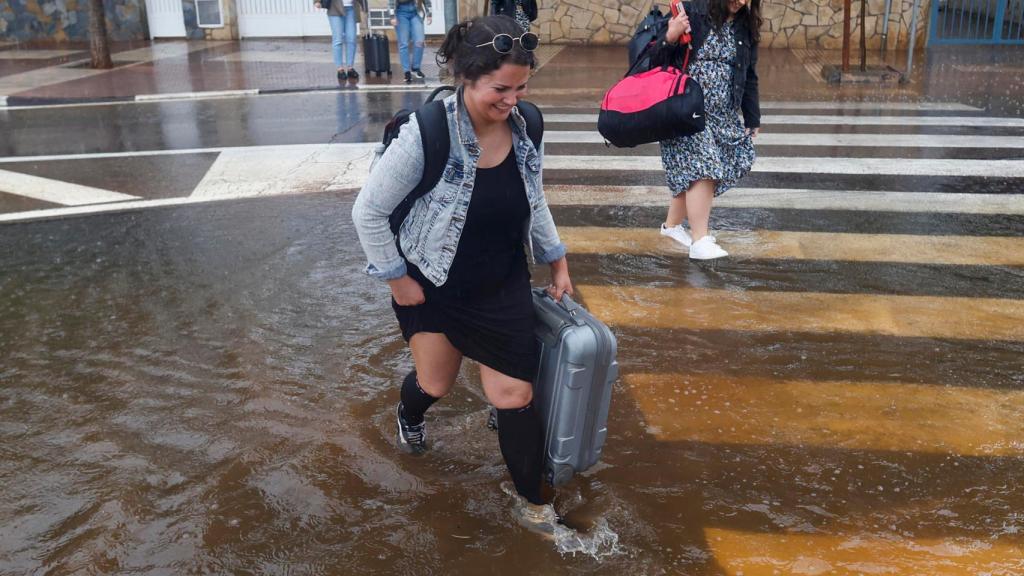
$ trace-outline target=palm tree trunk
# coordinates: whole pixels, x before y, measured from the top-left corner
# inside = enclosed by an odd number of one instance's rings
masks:
[[[99,69],[109,69],[113,67],[106,30],[106,24],[103,0],[89,0],[90,6],[89,29],[91,60],[91,67]]]

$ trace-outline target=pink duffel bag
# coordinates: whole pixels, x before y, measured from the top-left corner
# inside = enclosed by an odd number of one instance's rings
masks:
[[[616,147],[629,147],[697,133],[705,128],[705,112],[703,92],[698,83],[684,72],[686,65],[681,69],[674,66],[664,66],[634,75],[628,75],[612,87],[604,97],[598,122],[598,130],[606,140]]]

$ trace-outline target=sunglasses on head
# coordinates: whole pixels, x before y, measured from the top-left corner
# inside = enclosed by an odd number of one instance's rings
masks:
[[[539,44],[539,39],[537,35],[531,32],[527,32],[516,38],[508,34],[498,34],[489,42],[475,46],[478,47],[492,46],[498,52],[504,54],[510,53],[516,41],[518,41],[523,49],[531,52],[537,48]]]

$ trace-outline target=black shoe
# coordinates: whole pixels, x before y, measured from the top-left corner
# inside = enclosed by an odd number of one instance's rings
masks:
[[[412,74],[418,79],[425,79],[425,75],[424,74],[421,70],[417,69],[412,69]]]
[[[402,404],[399,402],[396,412],[398,427],[398,435],[397,433],[399,447],[405,451],[412,454],[421,454],[427,450],[427,445],[425,439],[425,421],[417,425],[411,425],[407,423],[402,415]]]
[[[338,70],[337,72],[337,76],[338,80],[346,80],[347,76],[345,71],[343,70]]]
[[[404,73],[404,82],[407,84],[411,83],[412,79],[411,73],[407,71],[407,72]]]
[[[354,68],[350,68],[347,73],[347,78],[350,80],[357,80],[359,79],[359,75],[355,69]]]

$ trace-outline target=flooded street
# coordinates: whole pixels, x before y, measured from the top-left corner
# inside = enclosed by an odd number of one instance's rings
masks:
[[[846,102],[787,100],[785,75],[766,76],[764,129],[753,174],[716,201],[711,226],[732,257],[700,264],[656,232],[668,201],[656,148],[610,149],[594,136],[594,107],[549,96],[580,63],[566,51],[538,74],[537,92],[546,116],[545,188],[581,301],[616,333],[621,376],[615,387],[602,462],[558,491],[555,507],[581,536],[548,543],[516,525],[499,483],[507,477],[475,366],[466,363],[454,392],[427,413],[432,450],[422,458],[395,449],[393,413],[401,379],[413,364],[382,284],[362,274],[365,259],[350,220],[354,187],[326,181],[309,188],[202,197],[211,176],[313,170],[312,162],[259,166],[327,141],[345,143],[336,162],[360,166],[391,107],[416,95],[296,95],[292,130],[276,135],[273,98],[235,107],[252,112],[222,131],[189,119],[195,109],[213,117],[236,102],[165,103],[166,142],[149,133],[146,109],[99,109],[85,113],[122,121],[124,138],[31,139],[51,112],[0,111],[0,129],[19,129],[0,164],[0,209],[25,220],[0,223],[0,574],[461,574],[1014,576],[1024,574],[1024,124],[1018,103],[973,95],[970,106],[940,91],[936,101]],[[110,199],[58,205],[3,187],[39,182],[20,175],[124,193],[141,202],[122,212]],[[622,66],[595,64],[599,87]],[[90,205],[96,214],[67,216],[78,205]],[[534,285],[547,283],[548,270],[534,269]],[[322,114],[339,118],[314,132]],[[233,148],[261,147],[252,159]]]
[[[357,273],[363,258],[347,218],[352,195],[311,195],[112,215],[102,228],[84,218],[5,227],[1,311],[4,359],[0,396],[5,573],[56,573],[389,573],[414,565],[428,573],[768,573],[771,566],[790,566],[781,573],[825,574],[843,567],[851,573],[1020,574],[1024,419],[1020,300],[996,298],[992,319],[950,329],[938,310],[934,326],[896,322],[892,331],[859,330],[852,296],[820,303],[815,278],[836,271],[790,263],[788,274],[806,284],[766,293],[774,279],[758,263],[739,259],[704,269],[666,256],[580,256],[571,260],[583,300],[617,329],[623,376],[615,395],[603,465],[561,492],[556,503],[572,526],[617,534],[591,555],[564,556],[512,524],[498,484],[505,474],[474,369],[463,368],[463,385],[430,413],[435,447],[427,458],[411,458],[393,449],[391,409],[397,399],[396,379],[411,365],[381,286]],[[805,324],[810,312],[855,326],[839,334],[813,325],[772,334],[766,317],[796,312]],[[962,298],[972,281],[951,279],[946,286],[901,288],[907,302]],[[726,303],[732,320],[688,313],[715,308],[685,286],[736,295]],[[1020,290],[1020,269],[1005,268],[1010,289]],[[808,292],[811,297],[760,301],[760,296]],[[942,290],[946,296],[906,296]]]

